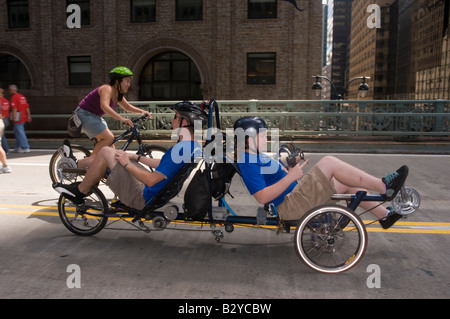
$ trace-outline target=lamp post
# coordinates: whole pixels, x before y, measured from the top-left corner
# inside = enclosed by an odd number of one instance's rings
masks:
[[[343,99],[342,95],[338,93],[336,88],[332,81],[326,77],[317,75],[312,77],[316,79],[316,82],[313,84],[312,89],[315,93],[315,96],[319,97],[321,93],[322,87],[322,83],[321,85],[320,79],[323,79],[327,81],[331,84],[332,90],[334,92],[336,99]],[[358,89],[360,97],[364,98],[368,95],[369,87],[365,80],[370,80],[370,77],[363,76],[361,77],[356,77],[350,80],[346,85],[344,94],[348,94],[348,89],[351,83],[358,80],[362,80],[362,82]]]

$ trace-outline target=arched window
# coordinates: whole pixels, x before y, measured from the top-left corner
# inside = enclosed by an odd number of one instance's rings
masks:
[[[194,62],[187,56],[178,52],[165,52],[152,58],[145,67],[142,72],[139,80],[140,92],[139,96],[140,100],[202,100],[202,93],[200,88],[201,80],[199,72]]]
[[[29,89],[31,85],[30,77],[26,68],[20,60],[14,56],[10,55],[4,55],[0,54],[0,87],[6,88],[11,84],[15,84],[21,89]]]

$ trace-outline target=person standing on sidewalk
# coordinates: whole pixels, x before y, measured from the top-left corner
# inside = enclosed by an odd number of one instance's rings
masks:
[[[8,87],[11,97],[12,119],[14,125],[14,132],[16,140],[16,144],[15,151],[19,153],[26,153],[30,152],[30,146],[29,146],[24,126],[26,122],[31,122],[32,120],[28,102],[26,98],[21,94],[18,93],[18,89],[16,85],[13,84]]]
[[[0,102],[1,114],[0,116],[3,116],[4,128],[3,135],[0,135],[1,142],[1,146],[7,155],[8,153],[9,155],[9,146],[5,135],[6,127],[8,127],[9,123],[9,115],[10,105],[9,101],[5,98],[4,97],[4,91],[1,87],[0,90]]]
[[[6,173],[10,173],[12,172],[11,168],[7,165],[6,156],[6,154],[4,150],[1,145],[4,128],[3,116],[0,112],[0,162],[2,163],[2,167],[0,167],[0,174]]]

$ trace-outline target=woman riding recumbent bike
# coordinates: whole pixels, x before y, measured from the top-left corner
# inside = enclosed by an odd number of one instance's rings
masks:
[[[211,225],[212,232],[218,242],[223,236],[223,232],[217,229],[215,225],[224,225],[227,232],[232,232],[235,224],[246,225],[269,225],[278,227],[278,231],[289,230],[291,225],[297,225],[294,240],[295,247],[299,257],[308,266],[318,271],[326,273],[336,273],[345,271],[355,266],[362,257],[366,249],[367,243],[367,235],[364,224],[354,211],[361,203],[369,201],[377,201],[381,204],[387,200],[383,195],[373,196],[364,192],[342,195],[333,195],[333,200],[347,200],[347,207],[332,205],[314,207],[298,220],[294,221],[284,221],[274,205],[265,205],[265,210],[259,208],[256,216],[237,216],[226,201],[225,191],[218,197],[218,207],[212,207],[212,201],[209,195],[210,203],[203,222]],[[71,231],[78,235],[88,236],[96,234],[105,227],[110,217],[114,217],[113,223],[119,220],[124,220],[142,230],[150,232],[151,228],[145,225],[145,221],[152,221],[154,230],[163,230],[170,222],[175,220],[189,222],[190,218],[177,207],[169,203],[170,199],[177,195],[191,172],[199,164],[194,161],[185,165],[160,192],[140,210],[131,208],[118,201],[114,201],[109,204],[105,197],[98,188],[93,187],[83,206],[75,205],[61,196],[58,203],[59,212],[64,225]],[[402,215],[409,215],[417,209],[420,203],[420,197],[414,189],[402,187],[398,195],[393,198],[392,205],[396,211]],[[230,174],[221,178],[229,184],[235,172],[242,176],[242,171],[236,163],[211,163],[205,162],[207,181],[211,192],[210,184],[215,179],[211,177],[215,166],[227,167]],[[303,155],[301,151],[282,146],[278,152],[287,154],[287,162],[292,164],[298,162],[297,158]],[[218,114],[218,107],[214,100],[209,105],[209,115],[208,128],[211,127],[213,110]],[[126,220],[132,217],[132,223]]]

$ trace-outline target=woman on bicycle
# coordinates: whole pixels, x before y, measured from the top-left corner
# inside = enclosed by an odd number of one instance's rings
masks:
[[[137,113],[151,117],[151,113],[133,106],[125,99],[124,94],[127,93],[132,81],[133,74],[130,69],[123,67],[117,67],[109,72],[110,83],[102,85],[91,92],[81,101],[76,111],[76,113],[81,122],[83,132],[91,139],[96,138],[97,142],[92,153],[94,156],[103,146],[109,146],[113,143],[114,135],[109,129],[106,122],[102,117],[105,114],[109,115],[123,123],[133,126],[132,121],[122,116],[115,111],[117,105],[129,113]]]

